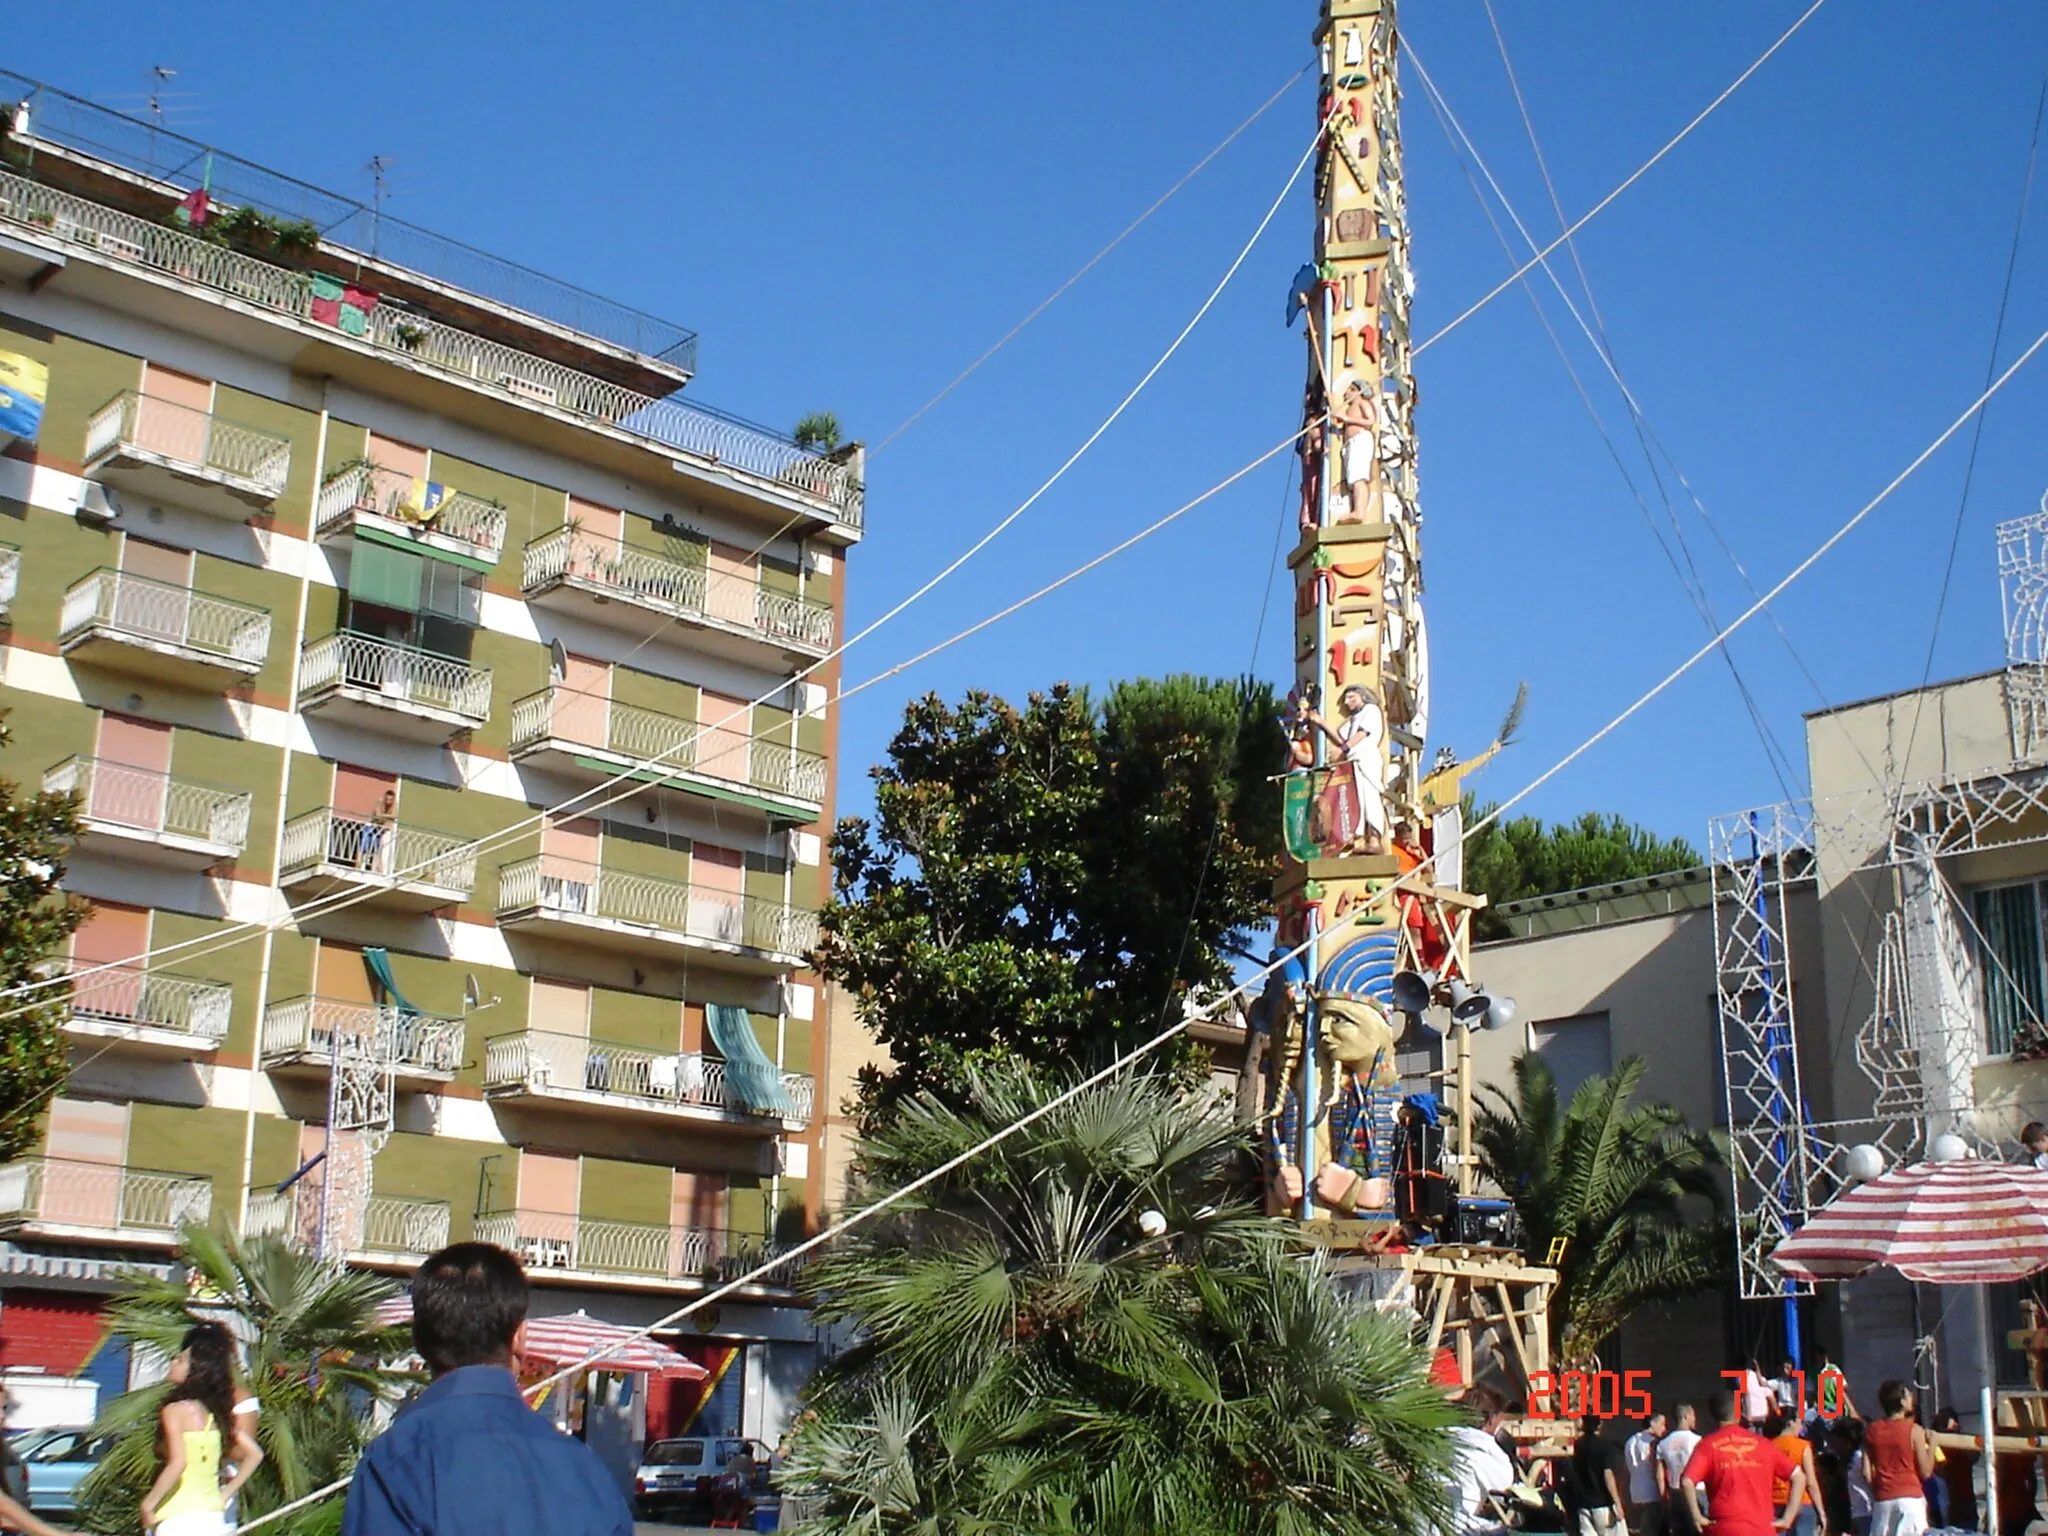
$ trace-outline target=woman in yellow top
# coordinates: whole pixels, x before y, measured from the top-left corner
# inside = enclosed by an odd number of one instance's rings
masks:
[[[159,1449],[164,1467],[141,1502],[141,1525],[159,1536],[222,1536],[229,1529],[225,1512],[227,1502],[263,1460],[263,1452],[237,1422],[232,1337],[217,1323],[198,1323],[187,1332],[167,1374],[171,1385],[160,1411]],[[232,1459],[231,1476],[222,1483],[222,1463]]]

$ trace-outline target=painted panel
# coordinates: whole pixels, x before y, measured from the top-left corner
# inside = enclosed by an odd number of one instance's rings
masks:
[[[529,1151],[521,1151],[519,1162],[518,1206],[523,1211],[574,1216],[578,1209],[581,1165],[578,1157]]]
[[[111,1229],[118,1225],[120,1206],[120,1179],[118,1173],[97,1173],[96,1168],[118,1169],[126,1159],[129,1115],[125,1105],[81,1101],[58,1097],[51,1105],[47,1135],[47,1154],[56,1161],[45,1177],[41,1203],[41,1215],[50,1222]]]
[[[342,814],[365,818],[396,814],[399,776],[348,764],[336,763],[334,769],[332,807]]]
[[[315,959],[315,991],[318,996],[367,1005],[374,1003],[374,991],[361,949],[322,940]]]
[[[712,540],[707,551],[707,610],[710,616],[752,628],[756,618],[756,594],[759,582],[758,558],[737,547]]]
[[[554,715],[554,732],[561,738],[574,743],[600,747],[608,744],[612,665],[608,662],[568,652],[562,682],[565,692],[558,698]]]
[[[144,366],[134,432],[137,445],[185,463],[205,463],[212,397],[212,382],[147,362]]]
[[[751,777],[750,748],[751,714],[750,700],[706,688],[702,691],[698,717],[703,727],[697,746],[697,766],[703,773],[740,783],[750,782]]]
[[[123,967],[83,978],[74,985],[74,1006],[81,1012],[123,1019],[134,1019],[140,1006],[143,981],[142,971],[134,962],[149,949],[150,909],[96,901],[86,921],[73,933],[72,958],[80,969],[103,965]]]
[[[528,1018],[533,1031],[576,1036],[588,1036],[590,1014],[590,989],[586,986],[536,977],[531,982]]]
[[[382,436],[374,431],[367,433],[366,455],[377,467],[374,482],[375,507],[383,508],[395,497],[402,498],[410,494],[413,480],[426,478],[428,459],[427,449]]]
[[[93,773],[86,810],[95,819],[154,831],[164,825],[168,788],[164,775],[169,771],[173,735],[171,726],[108,713],[101,716],[96,753],[103,763],[118,765],[110,769],[104,766]],[[135,773],[120,772],[121,767],[143,770]]]

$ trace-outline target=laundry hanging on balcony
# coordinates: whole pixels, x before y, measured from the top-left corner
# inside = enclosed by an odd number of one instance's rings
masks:
[[[367,947],[363,952],[363,958],[377,992],[380,1005],[395,1007],[403,1018],[413,1018],[421,1015],[424,1011],[408,1000],[397,986],[391,970],[387,950],[382,947]]]
[[[343,282],[326,274],[316,273],[311,275],[310,317],[316,322],[333,326],[352,336],[363,337],[368,330],[368,317],[379,301],[379,294]]]
[[[727,1005],[707,1004],[707,1027],[724,1060],[728,1091],[757,1114],[794,1115],[794,1105],[782,1084],[780,1070],[766,1055],[754,1033],[747,1010]]]

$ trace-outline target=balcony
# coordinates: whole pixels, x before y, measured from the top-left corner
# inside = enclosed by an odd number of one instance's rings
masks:
[[[116,488],[239,521],[271,505],[286,487],[291,455],[290,440],[190,407],[124,390],[88,419],[84,455],[85,476]]]
[[[313,1077],[327,1075],[338,1051],[352,1060],[391,1064],[398,1087],[426,1091],[449,1082],[461,1068],[466,1026],[462,1018],[407,1012],[392,1006],[313,996],[299,996],[270,1004],[264,1012],[260,1063],[265,1071]]]
[[[693,952],[729,969],[760,976],[798,968],[817,941],[817,914],[776,903],[658,877],[630,873],[545,854],[501,867],[497,914],[500,926],[626,953],[673,959],[679,950]]]
[[[672,461],[675,467],[775,500],[850,541],[860,535],[864,499],[858,450],[827,456],[799,446],[780,433],[671,395],[653,396],[441,321],[409,305],[374,303],[357,335],[314,317],[314,278],[9,172],[0,172],[0,229],[57,248],[81,266],[122,271],[294,329],[311,350],[330,349],[329,361],[363,353],[511,404],[566,419]],[[444,288],[435,298],[463,297]]]
[[[757,581],[710,577],[701,548],[680,540],[667,552],[617,543],[566,525],[528,543],[524,550],[522,587],[529,602],[579,614],[594,622],[638,634],[653,628],[637,616],[657,615],[692,626],[704,648],[742,660],[757,660],[764,645],[779,658],[802,661],[824,656],[833,642],[833,613],[829,604],[766,588]]]
[[[772,818],[803,824],[818,819],[828,778],[824,757],[760,739],[709,731],[694,722],[557,685],[514,702],[510,749],[513,760],[595,783],[623,774],[767,813]]]
[[[125,572],[101,568],[65,591],[58,632],[61,654],[108,669],[183,686],[218,689],[255,676],[263,667],[271,635],[271,615],[266,609]]]
[[[328,808],[301,815],[286,823],[282,839],[279,885],[293,892],[296,899],[309,900],[345,890],[376,892],[366,900],[391,910],[425,911],[460,903],[474,891],[477,852],[471,840],[398,822],[352,815]]]
[[[536,1031],[495,1036],[485,1043],[484,1090],[487,1098],[558,1108],[564,1112],[626,1115],[733,1127],[765,1133],[800,1130],[812,1119],[814,1081],[806,1074],[782,1073],[779,1079],[788,1104],[759,1111],[743,1103],[727,1082],[726,1062],[697,1053],[656,1052],[615,1042]]]
[[[493,1243],[518,1254],[533,1278],[568,1282],[700,1286],[734,1280],[780,1252],[781,1245],[765,1237],[719,1230],[591,1218],[521,1209],[480,1213],[474,1220],[475,1240]],[[791,1290],[804,1261],[791,1259],[754,1283],[765,1290]]]
[[[5,622],[11,614],[12,605],[17,593],[21,563],[21,552],[19,548],[10,544],[0,543],[0,622]]]
[[[227,1037],[232,1015],[232,988],[227,984],[124,966],[96,970],[75,978],[63,1027],[68,1036],[110,1043],[106,1047],[131,1054],[182,1059],[210,1057]]]
[[[79,796],[79,847],[177,868],[200,869],[237,857],[246,845],[252,794],[197,782],[165,773],[89,757],[72,757],[45,772],[44,792]]]
[[[64,1241],[129,1244],[168,1248],[174,1246],[179,1228],[188,1222],[205,1223],[210,1217],[213,1193],[211,1179],[203,1175],[43,1157],[35,1157],[0,1166],[0,1232]]]
[[[449,1244],[452,1211],[446,1201],[373,1195],[364,1203],[361,1234],[348,1251],[348,1258],[367,1264],[392,1263],[415,1265]],[[307,1179],[280,1193],[275,1188],[251,1190],[243,1226],[243,1237],[279,1236],[310,1247],[318,1243],[320,1185]]]
[[[444,551],[489,567],[495,565],[502,551],[506,532],[506,510],[494,501],[437,486],[418,487],[403,476],[364,460],[343,467],[325,481],[316,499],[314,517],[315,537],[324,542],[350,547],[358,530],[382,537],[382,541],[415,544]]]
[[[465,661],[344,631],[307,643],[302,654],[298,708],[377,732],[440,745],[459,733],[482,726],[490,711],[491,671]]]

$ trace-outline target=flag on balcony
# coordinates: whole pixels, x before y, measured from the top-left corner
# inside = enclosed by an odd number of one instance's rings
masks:
[[[173,220],[182,227],[196,228],[205,226],[210,212],[210,184],[213,158],[209,152],[201,185],[179,202],[172,212]]]
[[[782,1083],[780,1071],[764,1052],[753,1030],[747,1009],[726,1005],[706,1004],[707,1023],[714,1042],[724,1059],[728,1089],[748,1108],[761,1114],[792,1115],[795,1107]]]
[[[48,386],[47,364],[10,351],[0,351],[0,439],[11,437],[30,442],[35,440],[39,432]]]
[[[311,274],[310,317],[316,322],[333,326],[353,336],[363,336],[367,333],[369,313],[378,305],[379,295],[323,273]]]

